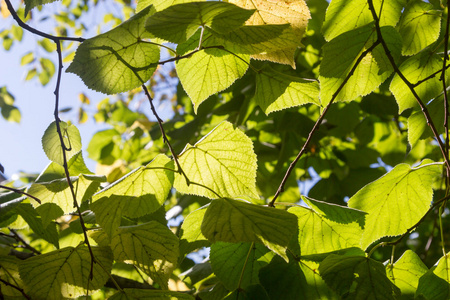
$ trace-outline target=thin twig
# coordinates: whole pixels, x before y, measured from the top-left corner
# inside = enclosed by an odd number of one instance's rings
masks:
[[[177,166],[177,172],[178,172],[184,176],[186,181],[187,185],[190,185],[190,181],[187,176],[184,172],[178,160],[178,158],[172,146],[167,137],[164,129],[162,125],[163,121],[159,116],[157,113],[153,103],[153,99],[150,94],[146,86],[143,83],[142,87],[144,91],[144,92],[148,99],[153,113],[157,120],[163,139],[163,140],[167,145],[169,148],[172,155]]]
[[[50,39],[55,42],[58,41],[75,41],[82,42],[86,39],[79,37],[68,37],[56,36],[45,33],[34,28],[33,28],[22,21],[17,14],[12,5],[10,1],[11,0],[5,0],[5,2],[9,11],[11,15],[18,24],[19,26],[28,31],[39,36]]]
[[[374,49],[380,42],[378,39],[374,44],[363,52],[361,54],[358,58],[350,71],[336,91],[332,96],[331,100],[325,108],[320,116],[317,120],[310,132],[302,148],[296,157],[292,162],[289,167],[276,193],[271,201],[268,205],[270,207],[274,207],[275,202],[278,197],[283,191],[288,178],[294,169],[297,163],[302,156],[306,151],[308,146],[311,141],[313,136],[318,130],[328,110],[337,97],[340,92],[347,83],[364,57]]]
[[[421,109],[424,115],[428,125],[431,129],[435,138],[439,145],[440,150],[444,158],[446,166],[450,169],[450,162],[447,154],[445,150],[445,146],[440,137],[426,107],[421,99],[414,89],[414,85],[405,77],[396,64],[394,59],[385,41],[382,36],[380,27],[379,23],[379,19],[377,15],[373,4],[373,0],[368,0],[369,8],[372,14],[375,24],[378,39],[381,43],[383,47],[385,53],[393,68],[395,72],[402,80],[408,87],[415,98]]]
[[[34,196],[19,189],[14,188],[2,185],[0,185],[0,189],[1,188],[12,191],[16,193],[21,194],[33,199],[40,204],[41,204],[41,200]]]
[[[23,289],[8,282],[7,281],[0,278],[0,283],[1,281],[4,285],[9,286],[19,291],[26,299],[30,299],[31,300],[31,297],[26,294]]]
[[[13,236],[12,237],[24,245],[24,247],[32,252],[37,255],[39,255],[42,253],[36,249],[29,244],[13,229],[9,228],[9,229]]]

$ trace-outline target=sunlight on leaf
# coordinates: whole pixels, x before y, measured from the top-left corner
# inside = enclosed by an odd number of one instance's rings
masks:
[[[416,297],[421,295],[426,297],[426,299],[448,299],[450,295],[450,256],[448,252],[447,254],[439,259],[438,263],[419,279],[419,282],[416,293]]]
[[[2,295],[5,299],[9,299],[20,298],[23,296],[21,292],[8,285],[4,284],[5,282],[18,287],[23,288],[23,283],[19,275],[18,264],[19,266],[20,260],[14,256],[6,255],[2,255],[0,258],[0,287]]]
[[[260,206],[237,200],[232,199],[222,198],[211,202],[205,214],[201,229],[204,236],[212,242],[218,241],[235,243],[238,242],[257,242],[263,244],[287,260],[285,250],[292,236],[296,230],[296,218],[293,214],[274,208]]]
[[[57,129],[56,123],[54,120],[49,126],[46,130],[42,138],[42,145],[45,153],[50,160],[57,163],[61,165],[64,163],[63,152],[59,135]],[[81,137],[79,132],[75,125],[60,121],[62,122],[59,123],[63,140],[64,145],[67,150],[65,150],[65,153],[67,161],[74,155],[80,151],[82,146],[81,141]]]
[[[441,170],[441,163],[433,163],[429,160],[424,160],[420,166],[412,168],[406,164],[400,164],[388,173],[377,180],[368,184],[355,194],[348,202],[349,207],[361,210],[367,212],[365,229],[362,238],[362,244],[363,249],[367,248],[371,243],[385,236],[395,236],[403,233],[421,219],[430,207],[433,195],[432,184],[434,180],[440,178]]]
[[[193,194],[206,197],[213,199],[218,197],[215,193],[223,197],[247,196],[258,197],[255,184],[256,174],[256,156],[254,152],[252,142],[243,132],[238,129],[234,129],[232,124],[228,122],[222,122],[209,133],[193,146],[188,144],[178,158],[183,170],[192,183],[188,186],[184,177],[176,172],[175,176],[174,187],[181,193]],[[198,185],[199,183],[207,188]]]
[[[105,33],[84,41],[78,48],[73,62],[69,67],[66,72],[77,74],[89,88],[103,93],[110,94],[125,92],[142,85],[150,78],[156,69],[160,54],[159,46],[141,39],[149,37],[144,28],[144,23],[149,14],[150,8],[147,8],[142,11],[117,27]]]
[[[421,140],[434,136],[427,122],[423,112],[420,109],[419,111],[413,112],[408,119],[408,140],[412,148]],[[443,96],[439,96],[431,102],[426,105],[428,112],[430,116],[433,121],[435,127],[439,134],[444,133],[444,124],[445,114],[441,112],[444,105],[444,100]]]
[[[186,254],[196,249],[200,248],[204,246],[209,246],[210,242],[203,235],[201,231],[201,225],[207,208],[203,207],[194,211],[187,216],[181,226],[180,243],[180,254]]]
[[[87,286],[91,292],[100,288],[107,282],[112,267],[113,257],[110,249],[106,247],[92,247],[96,262],[93,266],[93,280],[89,279],[91,264],[91,255],[86,245],[81,245],[75,248],[69,247],[30,258],[21,262],[19,269],[20,275],[25,284],[25,291],[35,299],[62,299],[62,297],[74,298],[85,294]],[[45,268],[41,267],[45,264]]]
[[[152,290],[134,289],[126,288],[121,291],[115,294],[108,298],[110,300],[194,300],[194,297],[189,294],[171,291],[159,290]]]

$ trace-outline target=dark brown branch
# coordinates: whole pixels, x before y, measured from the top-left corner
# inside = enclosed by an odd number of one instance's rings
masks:
[[[40,256],[41,252],[37,250],[26,242],[15,230],[10,228],[11,229],[9,229],[12,234],[12,237],[17,241],[23,244],[25,248],[29,250],[35,254]]]
[[[364,57],[374,49],[380,42],[378,39],[374,44],[363,52],[358,58],[352,68],[336,91],[332,96],[330,101],[323,111],[311,130],[302,148],[294,160],[290,165],[274,197],[268,205],[270,207],[274,207],[275,202],[278,197],[283,191],[288,178],[294,169],[297,163],[302,156],[306,151],[308,146],[312,139],[314,135],[318,130],[328,110],[337,97],[340,92],[347,83]]]
[[[41,204],[41,200],[36,197],[19,189],[8,187],[9,186],[0,185],[0,189],[1,188],[12,191],[16,193],[21,194],[28,197],[33,199],[40,204]]]
[[[146,86],[143,83],[142,87],[144,91],[144,92],[148,99],[151,107],[151,109],[157,120],[163,139],[163,140],[168,146],[172,155],[177,166],[177,172],[178,172],[184,176],[186,181],[187,185],[190,185],[190,181],[179,163],[178,158],[173,148],[168,139],[162,124],[163,120],[161,119],[157,113],[153,103],[153,99],[150,94]]]
[[[449,35],[450,19],[447,12],[446,25],[446,29],[444,39],[444,53],[443,65],[440,79],[441,79],[443,87],[444,105],[444,119],[445,141],[445,153],[449,156],[449,144],[450,146],[449,139],[449,108],[447,88],[446,81],[446,66],[448,58],[448,49]],[[450,172],[450,168],[446,168],[446,173],[447,177],[446,184],[446,190],[448,194],[449,188]],[[450,5],[450,0],[447,0],[447,11],[449,3]]]
[[[31,297],[26,294],[23,289],[4,280],[0,278],[0,282],[1,282],[5,285],[9,286],[19,291],[26,299],[30,299],[31,300]]]
[[[79,37],[64,37],[51,35],[38,30],[28,25],[21,20],[14,9],[10,1],[11,0],[5,0],[5,2],[10,13],[19,26],[28,31],[39,36],[50,39],[55,42],[60,41],[75,41],[82,42],[86,39]]]
[[[403,74],[399,69],[395,62],[385,41],[382,36],[380,27],[379,22],[379,18],[377,15],[373,4],[373,0],[368,0],[369,8],[372,14],[375,24],[378,39],[381,43],[383,47],[385,53],[393,68],[395,72],[402,80],[408,87],[415,98],[421,109],[424,115],[428,125],[431,129],[435,138],[439,145],[440,150],[444,158],[445,163],[448,169],[450,169],[450,162],[447,154],[445,150],[445,146],[440,137],[432,120],[427,108],[416,92],[413,85]]]

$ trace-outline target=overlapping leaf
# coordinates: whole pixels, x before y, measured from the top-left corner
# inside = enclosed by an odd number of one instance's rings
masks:
[[[178,239],[167,227],[155,221],[134,226],[120,227],[110,243],[106,233],[97,231],[91,235],[101,246],[111,246],[115,260],[122,261],[128,263],[135,264],[160,284],[166,287],[168,278],[178,259],[179,251],[179,243]],[[153,275],[157,275],[156,279]]]
[[[365,257],[357,256],[343,256],[331,254],[319,265],[319,272],[326,283],[342,297],[349,299],[395,299],[400,295],[400,291],[386,276],[386,272],[384,267],[381,263]]]
[[[355,194],[348,202],[348,206],[354,208],[367,212],[365,227],[361,243],[363,249],[367,247],[373,242],[384,236],[392,236],[399,235],[405,232],[420,220],[430,207],[433,193],[432,186],[433,181],[440,177],[441,168],[440,163],[433,163],[429,160],[424,160],[420,166],[413,168],[405,164],[400,164],[384,176],[373,182],[368,184]]]
[[[450,296],[450,267],[449,269],[450,260],[449,253],[440,258],[436,266],[431,269],[419,279],[419,282],[416,293],[416,298],[421,299],[417,296],[425,297],[425,299],[437,300],[442,299],[448,299]]]
[[[414,1],[409,1],[408,5],[406,6],[398,25],[398,29],[403,40],[402,55],[414,55],[437,40],[440,32],[441,18],[441,12],[434,10],[432,4],[416,0]]]
[[[227,288],[232,291],[239,287],[244,289],[251,285],[259,283],[259,270],[264,266],[268,265],[274,254],[262,245],[248,242],[244,243],[229,243],[217,242],[212,245],[210,255],[211,266],[215,274]]]
[[[88,88],[108,94],[113,94],[128,91],[141,85],[147,81],[152,75],[156,68],[160,55],[160,51],[158,46],[150,42],[141,39],[149,37],[144,28],[144,23],[150,12],[150,7],[147,7],[127,21],[115,28],[105,33],[84,41],[78,48],[74,60],[66,71],[79,75]]]
[[[221,241],[234,243],[239,242],[258,242],[263,244],[286,259],[285,250],[292,236],[296,230],[296,218],[293,214],[280,210],[267,207],[259,206],[237,200],[222,198],[211,202],[205,214],[201,229],[204,236],[213,242]]]
[[[91,208],[95,213],[97,221],[103,228],[111,238],[120,223],[122,216],[134,218],[140,217],[155,211],[164,203],[172,186],[173,178],[173,163],[167,156],[159,155],[150,163],[131,172],[94,196]]]
[[[305,197],[301,198],[312,208],[296,207],[291,208],[287,211],[297,216],[299,232],[298,239],[302,255],[306,255],[329,252],[352,247],[359,247],[364,227],[364,220],[366,213],[353,209],[323,202],[322,202]]]
[[[218,32],[225,33],[243,25],[246,20],[253,14],[253,10],[247,10],[226,2],[209,1],[207,2],[195,2],[179,4],[171,6],[149,17],[145,26],[147,30],[155,36],[174,43],[181,43],[187,40],[197,31],[200,26],[205,27],[209,27]]]
[[[59,164],[63,165],[64,161],[63,154],[63,150],[60,139],[57,129],[56,121],[53,121],[46,130],[42,138],[42,145],[45,153],[50,160]],[[81,137],[78,129],[72,124],[69,125],[68,123],[60,121],[59,124],[62,136],[65,149],[64,151],[66,156],[67,161],[81,150]]]
[[[191,295],[185,293],[177,292],[162,290],[156,290],[134,289],[126,288],[121,291],[111,296],[108,300],[195,300]]]
[[[96,262],[93,266],[93,276],[90,280],[91,260],[91,256],[88,248],[84,244],[75,248],[69,247],[30,258],[21,262],[19,269],[20,276],[25,284],[25,292],[35,299],[51,299],[74,298],[85,294],[86,290],[92,291],[101,288],[107,281],[112,268],[113,256],[109,247],[91,247]]]
[[[228,122],[222,122],[202,139],[193,146],[188,145],[179,156],[178,160],[183,170],[190,181],[190,186],[186,182],[185,177],[179,174],[175,174],[174,187],[180,192],[190,194],[194,194],[210,198],[227,197],[233,197],[245,195],[255,197],[257,196],[255,181],[256,175],[256,156],[253,150],[253,145],[251,141],[243,132],[238,129],[234,129],[232,124]]]
[[[426,52],[423,52],[411,57],[402,63],[399,68],[400,71],[411,84],[421,83],[419,85],[414,87],[414,89],[422,102],[425,103],[439,95],[443,90],[442,83],[438,74],[442,67],[442,58],[436,54],[430,54]],[[411,91],[397,73],[390,84],[390,90],[394,95],[399,107],[399,113],[400,113],[409,108],[418,106],[417,100]]]
[[[195,53],[188,59],[184,59],[177,61],[176,68],[181,84],[192,101],[194,105],[194,110],[197,111],[199,105],[210,96],[227,88],[233,84],[236,80],[244,75],[248,68],[250,63],[250,59],[248,55],[235,55],[228,52],[223,49],[215,48],[200,51]],[[200,35],[196,35],[184,44],[180,44],[177,49],[178,55],[183,55],[195,49],[198,47]]]
[[[350,1],[344,0],[333,0],[327,9],[325,19],[322,30],[325,38],[331,40],[341,34],[363,26],[373,22],[373,17],[366,0],[354,0]],[[406,3],[406,0],[393,0],[389,1],[379,0],[374,0],[373,2],[376,12],[379,16],[381,26],[395,26],[399,20],[403,8]]]
[[[387,266],[387,273],[389,278],[401,291],[402,295],[413,297],[418,286],[419,282],[419,278],[426,273],[428,269],[421,260],[416,253],[408,249],[395,264]]]
[[[152,9],[156,11],[160,11],[174,5],[179,4],[191,2],[199,2],[199,0],[147,0],[138,0],[136,9],[136,13],[139,12],[145,8],[150,5],[152,5]]]
[[[194,211],[187,216],[181,226],[180,243],[180,254],[186,254],[196,249],[204,246],[208,246],[210,243],[203,235],[201,231],[201,225],[207,208],[203,207]]]
[[[412,113],[408,119],[408,140],[412,148],[417,144],[419,140],[425,139],[434,136],[422,111],[417,111]],[[433,121],[435,127],[439,134],[443,133],[444,129],[444,113],[442,113],[444,105],[443,97],[438,97],[428,104],[427,105],[427,109],[430,116]]]
[[[321,85],[320,97],[323,105],[328,104],[354,66],[359,56],[365,51],[372,46],[376,39],[376,34],[371,24],[366,26],[347,32],[337,37],[323,46],[323,59],[320,66],[320,74],[319,78]],[[359,96],[367,95],[375,89],[390,76],[393,70],[387,58],[381,45],[377,45],[371,52],[367,53],[358,65],[352,75],[336,97],[336,101],[347,101],[356,99]],[[401,48],[401,39],[393,27],[383,27],[382,34],[393,56],[398,58]]]
[[[18,287],[23,289],[23,283],[21,279],[19,274],[18,265],[21,261],[19,259],[13,256],[8,255],[3,256],[3,254],[0,258],[0,286],[1,292],[3,297],[10,299],[19,298],[23,296],[20,291],[12,287],[13,286]],[[9,283],[10,285],[4,284]]]
[[[274,2],[270,1],[262,0],[247,1],[243,0],[231,0],[230,2],[247,9],[255,9],[256,11],[246,23],[246,25],[284,24],[289,24],[290,28],[297,40],[297,43],[288,47],[273,52],[269,50],[262,54],[254,55],[251,57],[258,59],[267,60],[284,64],[288,64],[295,68],[294,53],[298,46],[300,46],[300,42],[306,29],[308,21],[311,17],[309,10],[306,4],[303,0],[293,1],[278,1]]]
[[[280,73],[270,68],[265,68],[256,74],[256,86],[255,99],[256,101],[266,114],[276,111],[291,107],[312,103],[320,105],[319,94],[319,87],[318,83],[314,81],[310,81]]]

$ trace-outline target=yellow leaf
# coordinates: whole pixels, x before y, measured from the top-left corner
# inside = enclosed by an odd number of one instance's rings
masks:
[[[245,24],[248,25],[281,24],[289,23],[296,36],[298,37],[298,46],[301,46],[301,39],[306,29],[308,21],[311,17],[310,12],[304,0],[254,0],[250,1],[246,0],[230,0],[229,2],[246,9],[256,9],[256,11]],[[290,65],[295,68],[294,54],[297,47],[293,47],[274,52],[254,55],[251,57],[255,59],[266,60]]]

